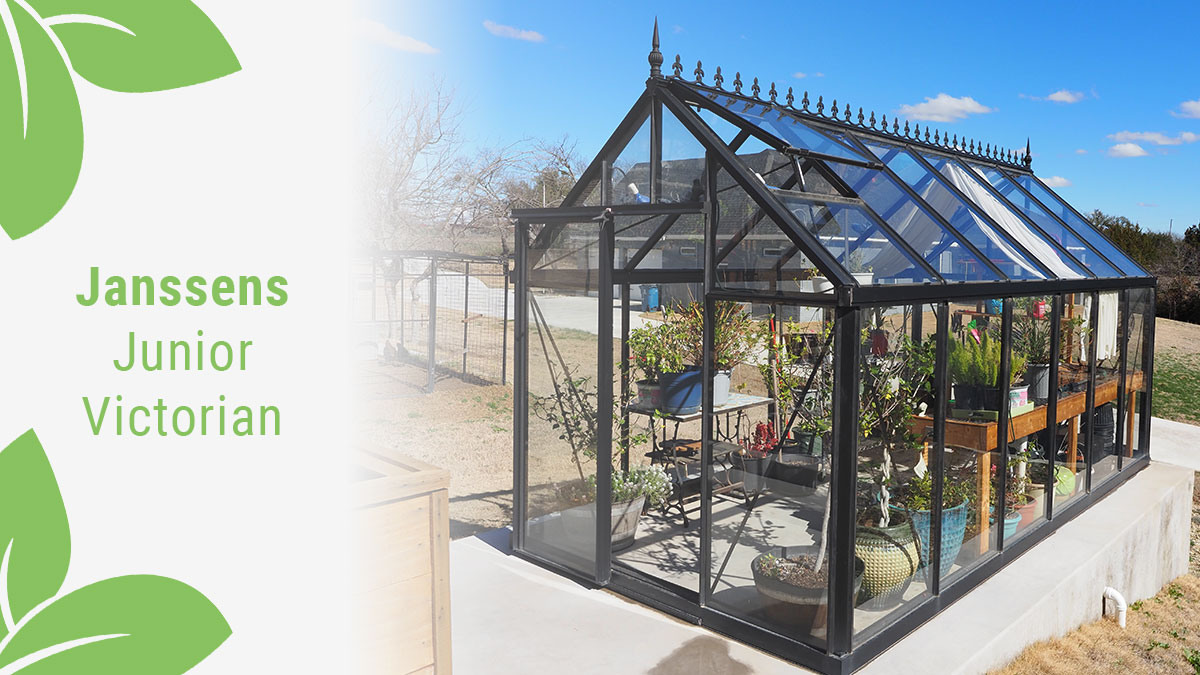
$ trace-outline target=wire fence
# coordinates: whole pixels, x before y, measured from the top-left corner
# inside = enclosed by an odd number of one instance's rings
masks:
[[[385,363],[404,363],[424,367],[425,392],[432,392],[438,378],[450,376],[472,381],[505,384],[508,378],[509,330],[512,305],[510,260],[505,257],[484,257],[437,251],[390,251],[361,256],[354,261],[351,297],[352,323],[359,346],[365,350],[373,347],[376,359]]]

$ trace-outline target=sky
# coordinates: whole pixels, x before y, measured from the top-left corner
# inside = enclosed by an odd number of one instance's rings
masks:
[[[594,3],[508,2],[402,3],[362,0],[355,30],[367,65],[365,107],[380,109],[439,78],[453,90],[463,113],[461,130],[474,146],[500,147],[526,138],[572,138],[581,156],[591,160],[644,88],[653,22],[658,17],[665,72],[679,53],[688,75],[702,59],[707,83],[719,64],[729,84],[734,72],[794,91],[833,100],[1016,150],[1031,141],[1034,172],[1083,213],[1096,209],[1130,218],[1147,229],[1179,233],[1200,221],[1200,60],[1194,39],[1200,26],[1200,2],[1165,2],[1143,7],[1128,3],[795,3],[787,13],[779,3],[707,5],[691,2]]]

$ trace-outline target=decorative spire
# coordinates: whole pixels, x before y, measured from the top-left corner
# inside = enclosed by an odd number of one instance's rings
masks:
[[[939,135],[940,135],[940,131],[939,130],[935,130],[934,135],[934,141],[933,141],[935,145],[940,145],[941,141]]]
[[[819,95],[817,105],[816,111],[818,115],[824,115],[824,110],[823,95]]]
[[[807,90],[805,90],[803,94],[802,103],[802,109],[807,112],[809,108],[810,103]]]
[[[673,72],[673,76],[677,78],[681,77],[683,67],[681,63],[680,55],[676,54],[674,62],[672,65]]]
[[[905,138],[910,136],[910,126],[908,121],[906,119],[906,122],[904,126],[904,134]]]
[[[756,99],[760,99],[761,88],[758,82],[758,78],[754,76],[752,84],[751,89],[752,96]]]
[[[893,135],[899,135],[899,126],[897,118],[893,118],[893,130],[892,128]],[[907,127],[907,121],[906,124]]]
[[[872,111],[869,120],[870,126],[873,130],[876,126],[876,119],[874,111]]]
[[[1031,169],[1032,159],[1030,148],[1030,142],[1027,136],[1027,143],[1025,151],[1025,154],[1022,159],[1022,162],[1026,169]]]
[[[776,103],[777,96],[777,92],[776,87],[774,82],[771,82],[769,93],[769,99],[771,103]]]
[[[715,88],[719,90],[722,89],[722,86],[724,79],[722,75],[720,66],[716,66],[716,71],[714,77],[714,82]]]
[[[795,100],[792,87],[789,86],[785,101],[788,108],[794,108],[794,100]]]
[[[661,67],[663,60],[663,56],[659,49],[659,38],[657,18],[656,16],[654,24],[652,42],[652,49],[648,56],[648,60],[650,67],[650,76],[653,78],[662,78]]]
[[[924,140],[926,143],[930,143],[930,131],[928,127],[929,126],[927,126],[924,133]]]
[[[832,104],[831,111],[832,118],[836,120],[839,116],[839,109],[838,104],[836,99],[834,99]]]
[[[740,71],[735,71],[735,78],[734,83],[735,93],[741,93],[742,83],[740,76]]]
[[[695,78],[696,84],[703,84],[703,80],[704,72],[702,68],[702,63],[698,59],[697,65],[694,71]]]
[[[851,122],[851,114],[852,116],[851,106],[847,103],[844,109],[844,120],[847,124]]]

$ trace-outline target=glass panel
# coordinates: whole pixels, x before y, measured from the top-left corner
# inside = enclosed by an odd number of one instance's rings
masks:
[[[766,291],[815,292],[832,291],[832,286],[817,272],[809,260],[775,222],[765,216],[764,212],[725,171],[718,174],[718,198],[719,216],[716,236],[718,252],[717,286],[730,289],[753,289]],[[776,171],[767,170],[772,182],[785,183],[796,174],[790,170],[791,162],[786,162]],[[745,159],[749,165],[766,167],[764,163],[773,163],[772,153],[761,153]]]
[[[820,242],[855,279],[860,285],[919,283],[936,281],[912,257],[895,243],[891,238],[865,210],[857,206],[822,200],[819,196],[780,190],[776,194],[804,228],[817,237]]]
[[[830,162],[829,165],[873,211],[883,219],[947,281],[994,281],[1002,278],[988,268],[953,234],[943,228],[922,204],[918,204],[891,178],[879,170],[861,168],[857,166]],[[1030,271],[1036,273],[1036,268],[1025,263]],[[1023,278],[1044,278],[1044,276],[1031,277],[1026,274]]]
[[[993,436],[999,409],[998,393],[991,378],[972,365],[986,362],[994,375],[999,368],[1002,302],[998,300],[983,300],[975,302],[950,302],[948,377],[951,386],[949,415],[946,421],[945,488],[967,492],[969,501],[963,543],[954,565],[944,571],[943,584],[951,583],[995,554],[998,527],[994,514],[996,473],[1004,461],[994,444],[989,445],[987,439]]]
[[[614,204],[648,203],[650,199],[650,135],[651,123],[648,117],[638,131],[613,162],[612,171],[613,190],[612,197]]]
[[[1080,434],[1082,414],[1086,406],[1086,394],[1089,380],[1087,361],[1092,333],[1085,328],[1085,320],[1088,315],[1086,302],[1090,294],[1063,294],[1063,310],[1058,319],[1060,323],[1059,372],[1056,392],[1059,423],[1054,436],[1056,465],[1064,467],[1067,472],[1055,477],[1058,483],[1054,493],[1055,512],[1086,492],[1086,472],[1088,464],[1084,452],[1084,436]]]
[[[1143,456],[1147,449],[1142,445],[1139,431],[1142,423],[1142,415],[1146,414],[1145,405],[1145,377],[1152,347],[1148,342],[1151,326],[1154,320],[1153,305],[1153,288],[1135,288],[1128,291],[1130,304],[1129,337],[1126,372],[1127,410],[1127,423],[1125,427],[1127,457],[1136,458]]]
[[[1099,277],[1118,277],[1123,275],[1097,255],[1092,247],[1083,241],[1048,212],[1024,195],[1014,183],[997,170],[979,165],[971,164],[971,168],[989,182],[1001,193],[1010,204],[1032,221],[1048,235],[1054,239],[1094,274]]]
[[[698,214],[660,216],[616,216],[614,220],[615,232],[615,259],[617,267],[632,267],[639,270],[684,269],[702,272],[704,263],[704,248],[703,217]],[[633,300],[640,301],[645,297],[646,287],[634,286],[632,296]],[[662,299],[653,303],[655,310]]]
[[[629,342],[630,390],[626,408],[629,432],[628,441],[617,445],[628,448],[629,474],[624,474],[614,466],[614,491],[635,494],[638,484],[664,482],[666,489],[661,501],[648,498],[643,515],[636,519],[637,528],[632,542],[614,543],[613,565],[630,568],[674,587],[698,594],[700,552],[699,505],[701,416],[698,410],[682,413],[664,403],[664,387],[668,398],[691,398],[691,408],[699,404],[701,381],[694,369],[702,340],[700,308],[688,299],[695,290],[686,284],[662,284],[654,286],[664,300],[658,308],[631,308]],[[740,364],[732,369],[739,385],[756,374],[754,368]]]
[[[590,258],[585,251],[594,250],[598,231],[594,223],[566,225],[557,230],[548,258],[567,248],[573,252],[554,263],[530,272],[531,291],[524,300],[528,305],[528,377],[529,403],[527,460],[528,478],[523,488],[528,496],[526,546],[531,553],[591,577],[596,573],[596,512],[594,478],[596,471],[597,369],[598,329],[595,318],[580,320],[582,308],[588,318],[595,312],[595,257]]]
[[[1051,393],[1049,388],[1053,296],[1028,296],[1013,298],[1013,324],[1010,360],[1013,365],[1013,382],[1008,390],[1010,408],[1009,441],[1009,460],[1007,464],[1007,481],[1006,514],[1015,511],[1019,519],[1012,530],[1005,530],[1005,544],[1020,538],[1046,517],[1047,489],[1052,490],[1059,485],[1051,481],[1049,461],[1052,445],[1046,423],[1045,402]],[[1056,467],[1055,472],[1061,475],[1063,491],[1067,489],[1069,469]]]
[[[1092,472],[1092,489],[1117,472],[1116,422],[1117,383],[1120,373],[1119,346],[1120,303],[1118,292],[1098,293],[1098,318],[1095,327],[1085,324],[1095,343],[1096,366],[1094,407],[1084,419],[1084,424],[1091,436],[1091,453],[1089,461]]]
[[[1030,251],[1040,255],[1039,259],[1056,275],[1074,278],[1086,276],[1073,262],[1061,262],[1057,265],[1045,263],[1045,259],[1058,260],[1059,256],[1044,240],[1039,233],[1027,227],[1013,213],[1005,220],[996,220],[1003,231],[998,231],[991,226],[975,204],[962,200],[943,182],[950,179],[931,172],[915,159],[909,151],[877,143],[867,143],[868,147],[902,180],[906,182],[930,207],[950,223],[1011,279],[1043,279],[1045,274],[1012,244],[1010,238],[1017,240]],[[959,190],[967,194],[973,189],[982,189],[981,185],[969,184],[958,186]]]
[[[830,437],[833,399],[832,310],[802,305],[779,305],[750,324],[759,334],[757,353],[732,369],[730,404],[744,407],[737,413],[715,409],[712,478],[713,490],[711,536],[712,555],[710,607],[822,649],[826,645],[830,556],[827,537],[831,524]],[[717,337],[743,335],[744,315],[731,304],[717,304]]]
[[[1032,196],[1066,223],[1075,233],[1116,266],[1122,269],[1127,276],[1147,276],[1144,270],[1099,232],[1088,222],[1079,216],[1058,196],[1030,175],[1018,175],[1013,179],[1033,195]]]
[[[1030,263],[1015,250],[1010,241],[1017,241],[1053,274],[1061,279],[1080,279],[1088,274],[1068,256],[1062,256],[1036,228],[1030,226],[1008,205],[996,197],[972,174],[954,163],[933,155],[921,156],[941,172],[933,175],[907,150],[877,145],[872,148],[891,169],[910,185],[933,207],[982,250],[1007,273],[1011,269],[1018,275]],[[987,214],[1004,232],[996,232],[982,215]],[[963,202],[946,184],[964,194],[971,202]]]
[[[661,181],[662,193],[659,201],[665,203],[697,202],[702,197],[705,169],[705,150],[698,140],[686,129],[670,111],[664,109],[662,117],[662,148]]]
[[[854,643],[860,643],[930,596],[929,534],[931,521],[939,511],[931,508],[932,475],[929,471],[929,434],[913,434],[914,418],[932,409],[936,343],[923,328],[927,325],[937,326],[933,307],[889,306],[862,308],[863,329],[858,346],[860,373],[857,503],[855,554],[864,567],[853,615]],[[965,524],[966,505],[961,502],[941,514],[943,526],[952,519],[950,532],[942,534],[944,544],[962,543],[954,534],[957,525]],[[913,331],[914,312],[922,312],[922,330]]]
[[[715,103],[724,107],[745,122],[764,131],[780,139],[793,148],[803,149],[836,157],[860,161],[869,161],[860,152],[801,122],[794,116],[784,113],[770,106],[746,101],[726,96],[718,96]]]

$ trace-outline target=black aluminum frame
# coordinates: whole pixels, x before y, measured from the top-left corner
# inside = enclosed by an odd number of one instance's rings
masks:
[[[512,545],[516,555],[593,587],[605,587],[693,623],[700,624],[794,662],[828,673],[853,672],[1098,501],[1149,464],[1152,372],[1144,372],[1143,412],[1137,431],[1142,455],[1120,463],[1114,478],[1092,487],[1089,463],[1084,494],[1057,510],[1047,498],[1045,520],[1008,543],[998,527],[995,552],[948,583],[939,578],[941,507],[949,384],[948,364],[949,302],[966,299],[1003,298],[1001,372],[1009,371],[1014,297],[1038,295],[1052,297],[1051,376],[1057,383],[1064,293],[1092,293],[1091,326],[1097,325],[1099,291],[1122,293],[1119,421],[1126,414],[1124,396],[1129,320],[1129,289],[1150,288],[1142,355],[1145,369],[1153,365],[1154,276],[947,283],[915,252],[907,250],[937,283],[860,286],[734,153],[743,140],[759,133],[744,126],[732,143],[726,144],[693,112],[678,80],[651,77],[644,93],[559,208],[513,210],[516,225],[514,397],[514,513]],[[698,590],[684,589],[612,562],[609,531],[611,523],[611,462],[597,461],[597,524],[594,569],[591,576],[535,554],[528,545],[528,460],[529,292],[542,279],[554,282],[556,276],[534,269],[564,224],[595,221],[600,269],[564,272],[560,278],[583,278],[582,287],[608,299],[619,288],[623,320],[622,357],[628,358],[629,286],[638,283],[695,283],[704,285],[704,351],[712,349],[714,304],[720,300],[827,307],[833,312],[835,365],[829,550],[831,563],[826,644],[824,650],[709,606],[711,560],[713,403],[709,360],[703,364],[700,549]],[[912,305],[917,316],[926,304],[937,311],[933,444],[934,506],[931,522],[930,596],[907,607],[902,616],[855,644],[853,598],[859,342],[865,311],[875,305]],[[834,283],[834,293],[721,288],[717,283],[719,210],[716,176],[725,171],[792,243],[792,255],[801,252]],[[702,215],[705,222],[704,269],[637,269],[614,260],[614,218],[621,216],[673,216]],[[703,201],[673,205],[661,202],[661,134],[663,112],[673,115],[706,151]],[[611,162],[647,119],[651,121],[651,204],[612,204]],[[600,302],[598,316],[599,457],[612,457],[613,303]],[[890,144],[900,143],[940,178],[919,153],[930,152],[958,161],[986,162],[979,157],[917,142],[911,143],[851,125],[855,134],[873,135]],[[1008,396],[1003,396],[997,432],[1001,462],[1008,463]],[[1089,340],[1087,412],[1095,407],[1095,338]],[[857,199],[858,203],[901,248],[908,247],[883,218]],[[948,231],[966,242],[956,229],[907,189],[907,193]],[[827,119],[804,119],[820,132],[846,131]],[[601,205],[585,206],[578,202],[600,182]],[[1052,434],[1057,414],[1057,395],[1047,401],[1047,428]],[[1007,164],[993,164],[1011,177],[1033,174]],[[648,250],[670,227],[659,226],[641,250]],[[872,164],[905,189],[909,187],[881,163]],[[777,148],[819,162],[825,158],[787,148]],[[1007,486],[1001,470],[997,486],[1001,499]],[[628,434],[628,414],[619,421],[619,433]],[[621,395],[628,393],[629,379],[621,373]],[[531,225],[543,225],[535,238],[530,236]],[[1049,453],[1052,483],[1055,452]],[[1022,246],[1015,247],[1041,267]]]

